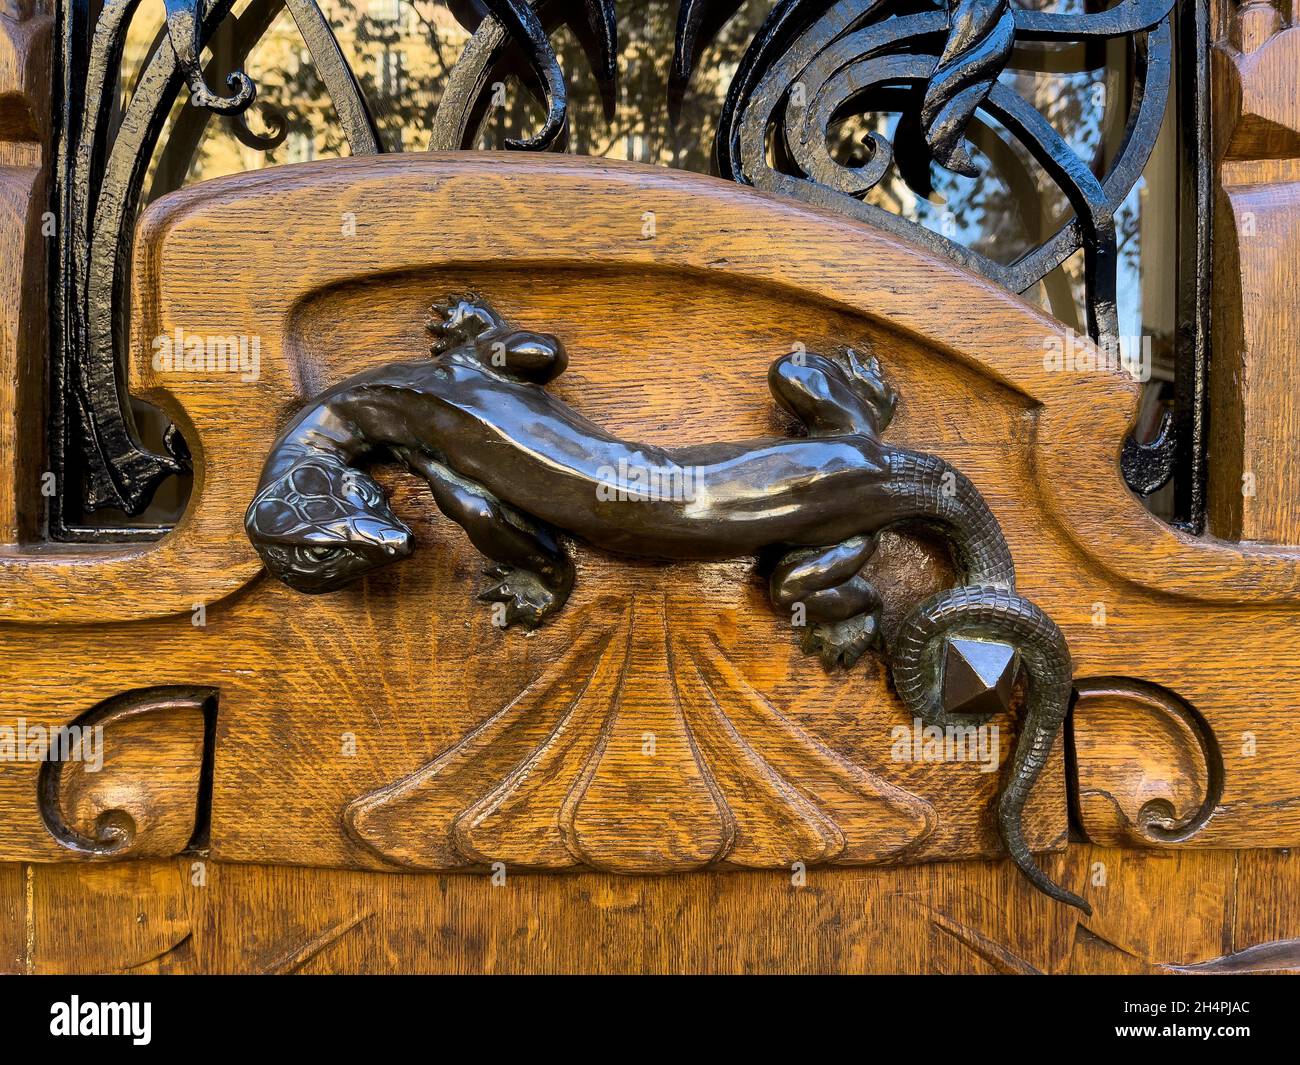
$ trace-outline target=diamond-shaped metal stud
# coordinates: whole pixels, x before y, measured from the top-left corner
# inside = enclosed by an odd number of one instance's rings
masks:
[[[946,712],[956,714],[985,715],[1001,713],[1009,708],[1019,664],[1018,650],[1013,646],[1004,642],[955,637],[948,637],[945,642],[942,694],[942,705]]]

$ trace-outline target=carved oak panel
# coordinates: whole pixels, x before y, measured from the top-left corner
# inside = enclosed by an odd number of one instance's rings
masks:
[[[1117,474],[1117,451],[1133,412],[1135,387],[1121,376],[1056,372],[1041,355],[1056,326],[1012,297],[908,245],[860,225],[718,182],[632,166],[456,155],[329,163],[208,183],[160,202],[143,219],[137,253],[131,385],[177,420],[196,459],[196,495],[181,527],[157,544],[4,558],[0,581],[42,590],[0,599],[10,620],[52,622],[88,616],[94,588],[97,626],[12,629],[7,658],[25,671],[17,704],[46,722],[67,722],[124,688],[196,684],[220,691],[213,755],[211,849],[216,858],[384,868],[573,867],[642,872],[814,862],[889,862],[998,854],[991,807],[1000,777],[976,761],[926,761],[924,742],[897,744],[909,721],[880,663],[868,655],[848,674],[829,674],[802,654],[786,619],[773,614],[753,559],[659,565],[576,547],[572,603],[536,632],[500,631],[472,594],[482,562],[409,476],[379,476],[418,545],[411,559],[332,595],[305,598],[266,578],[241,526],[264,457],[291,415],[348,374],[424,351],[430,302],[452,291],[484,292],[510,320],[564,337],[570,368],[548,387],[579,412],[623,437],[679,445],[786,433],[764,381],[774,355],[849,345],[877,354],[901,397],[889,438],[943,456],[973,480],[1006,533],[1023,591],[1055,617],[1071,644],[1076,678],[1132,676],[1193,706],[1213,736],[1251,730],[1260,740],[1249,764],[1228,744],[1184,750],[1208,759],[1170,799],[1185,832],[1158,844],[1292,843],[1296,824],[1253,783],[1264,773],[1274,800],[1300,791],[1286,748],[1285,686],[1248,688],[1216,634],[1215,618],[1232,608],[1238,632],[1255,638],[1267,677],[1291,677],[1288,651],[1267,635],[1289,621],[1297,561],[1275,549],[1193,540],[1151,519]],[[932,537],[890,532],[863,571],[884,597],[886,629],[926,594],[953,583],[947,555]],[[154,363],[155,337],[183,334],[258,338],[257,374]],[[34,773],[6,766],[0,796],[15,828],[3,857],[66,858],[31,801]],[[1064,842],[1065,808],[1059,746],[1024,815],[1034,850]],[[1108,723],[1077,757],[1107,763]],[[1017,719],[995,718],[1007,756]],[[1163,650],[1172,638],[1187,650],[1177,664]]]

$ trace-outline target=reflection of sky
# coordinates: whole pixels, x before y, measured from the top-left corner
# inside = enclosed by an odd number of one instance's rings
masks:
[[[1120,332],[1121,336],[1139,337],[1143,332],[1139,218],[1141,197],[1146,185],[1146,178],[1140,178],[1115,214],[1117,230],[1120,234],[1120,251],[1117,269],[1117,304]]]

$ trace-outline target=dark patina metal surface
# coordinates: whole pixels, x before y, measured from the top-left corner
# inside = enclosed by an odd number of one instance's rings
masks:
[[[668,448],[621,440],[544,389],[568,364],[564,348],[554,336],[515,329],[481,301],[464,296],[435,307],[432,356],[369,369],[327,390],[298,414],[273,446],[245,521],[250,540],[272,575],[301,592],[331,592],[413,551],[412,532],[391,510],[365,465],[396,461],[427,482],[439,507],[490,561],[484,600],[500,605],[501,623],[534,627],[563,606],[575,572],[561,539],[567,534],[605,552],[665,559],[769,558],[772,604],[801,627],[803,646],[830,667],[851,667],[863,653],[880,647],[880,597],[860,572],[884,528],[914,521],[938,528],[950,544],[961,583],[914,607],[885,648],[899,695],[909,713],[938,726],[975,724],[988,719],[991,703],[975,713],[953,711],[971,702],[970,686],[944,700],[943,661],[953,637],[1004,642],[1019,654],[1029,683],[1020,734],[998,804],[999,831],[1013,859],[1034,883],[1053,897],[1083,907],[1082,900],[1050,881],[1033,862],[1020,827],[1023,808],[1065,718],[1071,690],[1071,660],[1061,632],[1034,604],[1014,592],[1014,563],[996,520],[971,482],[943,459],[882,441],[897,399],[875,360],[848,349],[829,355],[794,353],[774,361],[768,375],[773,398],[805,429],[805,435]]]

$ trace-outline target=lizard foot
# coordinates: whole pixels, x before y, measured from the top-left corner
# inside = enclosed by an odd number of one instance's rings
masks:
[[[849,669],[869,650],[878,644],[880,633],[878,616],[875,612],[856,615],[840,622],[823,622],[810,625],[804,629],[801,641],[802,650],[806,653],[817,654],[825,668],[829,671],[838,668]]]
[[[898,399],[898,393],[886,381],[878,359],[874,354],[863,355],[852,348],[846,348],[834,357],[864,402],[871,408],[875,415],[877,432],[883,432],[892,419]]]
[[[486,331],[502,327],[504,323],[492,308],[484,301],[472,294],[453,295],[433,304],[427,330],[433,338],[433,354],[438,355],[468,343]]]
[[[532,630],[564,604],[565,594],[549,587],[541,576],[531,571],[507,565],[493,565],[484,570],[484,574],[492,579],[493,583],[478,594],[477,600],[494,604],[494,624],[501,628],[517,623],[527,629]],[[505,608],[499,611],[495,604],[500,604]]]

